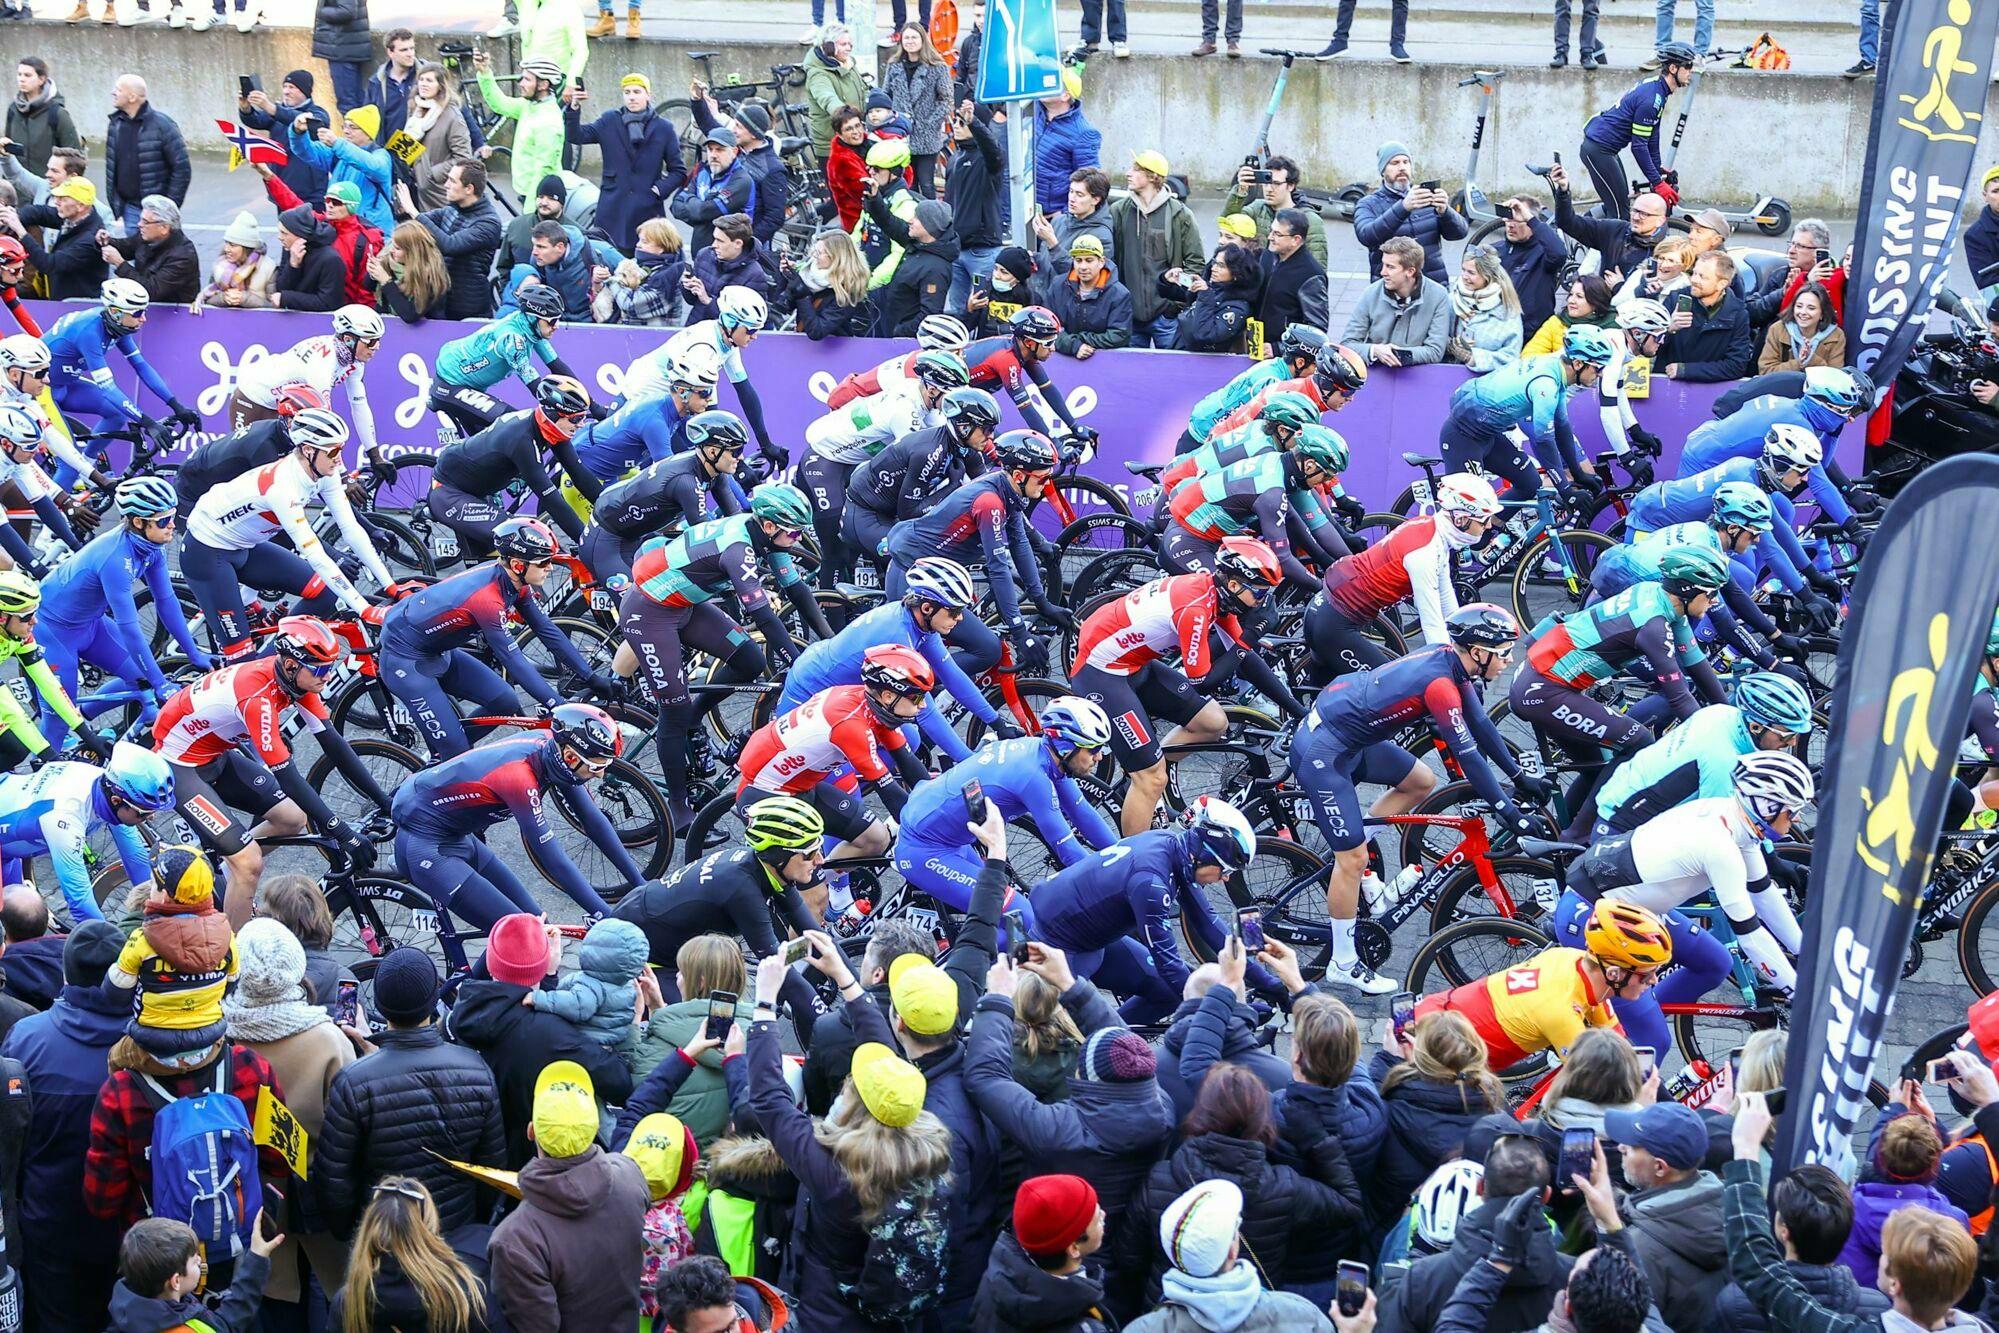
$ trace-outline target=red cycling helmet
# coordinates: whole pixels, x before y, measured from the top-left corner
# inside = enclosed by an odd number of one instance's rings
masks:
[[[346,644],[323,620],[310,616],[289,616],[281,619],[271,637],[271,645],[277,655],[301,665],[318,668],[327,666],[339,661],[346,651]]]
[[[934,690],[936,682],[934,673],[928,661],[913,649],[904,645],[890,644],[869,648],[864,654],[861,676],[862,684],[870,689],[887,689],[905,698],[921,698]]]
[[[10,236],[0,236],[0,264],[17,264],[26,263],[27,253],[20,241]]]
[[[1224,538],[1215,560],[1215,574],[1222,578],[1232,578],[1248,587],[1257,585],[1274,586],[1281,582],[1283,575],[1281,566],[1273,549],[1261,539],[1238,536]]]
[[[274,409],[280,418],[290,419],[300,412],[310,409],[326,409],[327,402],[315,388],[305,384],[292,384],[284,387],[277,394]]]

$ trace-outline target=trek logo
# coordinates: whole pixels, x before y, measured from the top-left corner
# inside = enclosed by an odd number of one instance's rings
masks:
[[[1558,704],[1553,713],[1553,720],[1589,737],[1601,739],[1607,735],[1607,724],[1595,721],[1566,705]]]
[[[1152,740],[1144,718],[1137,710],[1130,710],[1119,715],[1114,721],[1114,725],[1129,747],[1136,749],[1148,745]]]

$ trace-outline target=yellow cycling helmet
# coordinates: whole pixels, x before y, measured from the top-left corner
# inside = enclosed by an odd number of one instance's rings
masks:
[[[28,615],[37,612],[41,601],[41,591],[37,580],[23,571],[17,570],[0,571],[0,614],[15,615]]]
[[[1672,956],[1671,939],[1666,927],[1654,913],[1634,904],[1605,899],[1598,902],[1592,911],[1585,933],[1585,950],[1603,964],[1638,969],[1656,969],[1670,961]]]
[[[757,801],[746,813],[746,840],[753,851],[763,858],[775,852],[775,859],[781,862],[794,853],[809,853],[820,845],[825,835],[825,824],[820,812],[807,802],[791,796],[774,796]]]
[[[871,168],[889,170],[894,170],[908,167],[911,162],[911,151],[907,140],[900,138],[879,139],[870,147],[865,158],[866,165]]]

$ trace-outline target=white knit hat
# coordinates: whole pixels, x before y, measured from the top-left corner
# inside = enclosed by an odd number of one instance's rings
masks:
[[[1160,1224],[1161,1245],[1171,1266],[1194,1278],[1215,1277],[1227,1267],[1238,1233],[1245,1200],[1239,1186],[1227,1180],[1206,1180],[1185,1191],[1165,1209]]]
[[[305,973],[306,959],[302,945],[289,929],[275,919],[260,917],[248,922],[234,937],[239,966],[237,988],[245,1004],[274,1003],[294,998]]]
[[[246,210],[238,213],[225,230],[223,238],[225,243],[239,245],[254,250],[268,249],[255,216]]]

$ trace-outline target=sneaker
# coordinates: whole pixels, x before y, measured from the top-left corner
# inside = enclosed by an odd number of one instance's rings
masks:
[[[518,35],[522,30],[517,22],[504,19],[486,34],[488,38],[496,40]]]
[[[1402,988],[1398,980],[1379,975],[1358,960],[1349,965],[1333,962],[1328,965],[1321,988],[1336,986],[1353,988],[1367,995],[1388,995]]]
[[[260,16],[259,9],[253,6],[236,11],[233,17],[233,24],[238,32],[246,35],[254,31],[257,26]]]
[[[1334,37],[1327,46],[1313,56],[1314,59],[1334,59],[1340,57],[1348,50],[1349,44],[1345,38]]]
[[[1563,69],[1569,64],[1569,58],[1566,52],[1558,52],[1549,60],[1548,69]]]
[[[1390,54],[1393,61],[1400,64],[1408,64],[1413,63],[1413,59],[1401,43],[1392,43],[1390,47]]]
[[[1241,57],[1242,52],[1238,41],[1231,40],[1227,43],[1226,52],[1226,56],[1231,59],[1236,59]]]
[[[1119,59],[1131,59],[1132,52],[1129,43],[1125,41],[1115,41],[1112,45],[1113,57]]]
[[[188,17],[183,7],[176,3],[170,3],[166,22],[170,28],[179,29],[187,25]]]
[[[192,16],[189,25],[194,32],[205,32],[213,26],[216,17],[212,10],[202,10]]]
[[[1608,56],[1605,50],[1600,49],[1585,59],[1582,63],[1588,66],[1607,67],[1608,63]]]
[[[1856,62],[1842,73],[1842,77],[1851,80],[1871,75],[1876,72],[1876,63],[1862,58]]]
[[[1656,55],[1641,63],[1637,68],[1642,72],[1648,73],[1655,72],[1661,67],[1662,62]]]
[[[1101,50],[1101,44],[1097,42],[1082,42],[1078,48],[1081,55],[1086,56],[1095,54]]]

